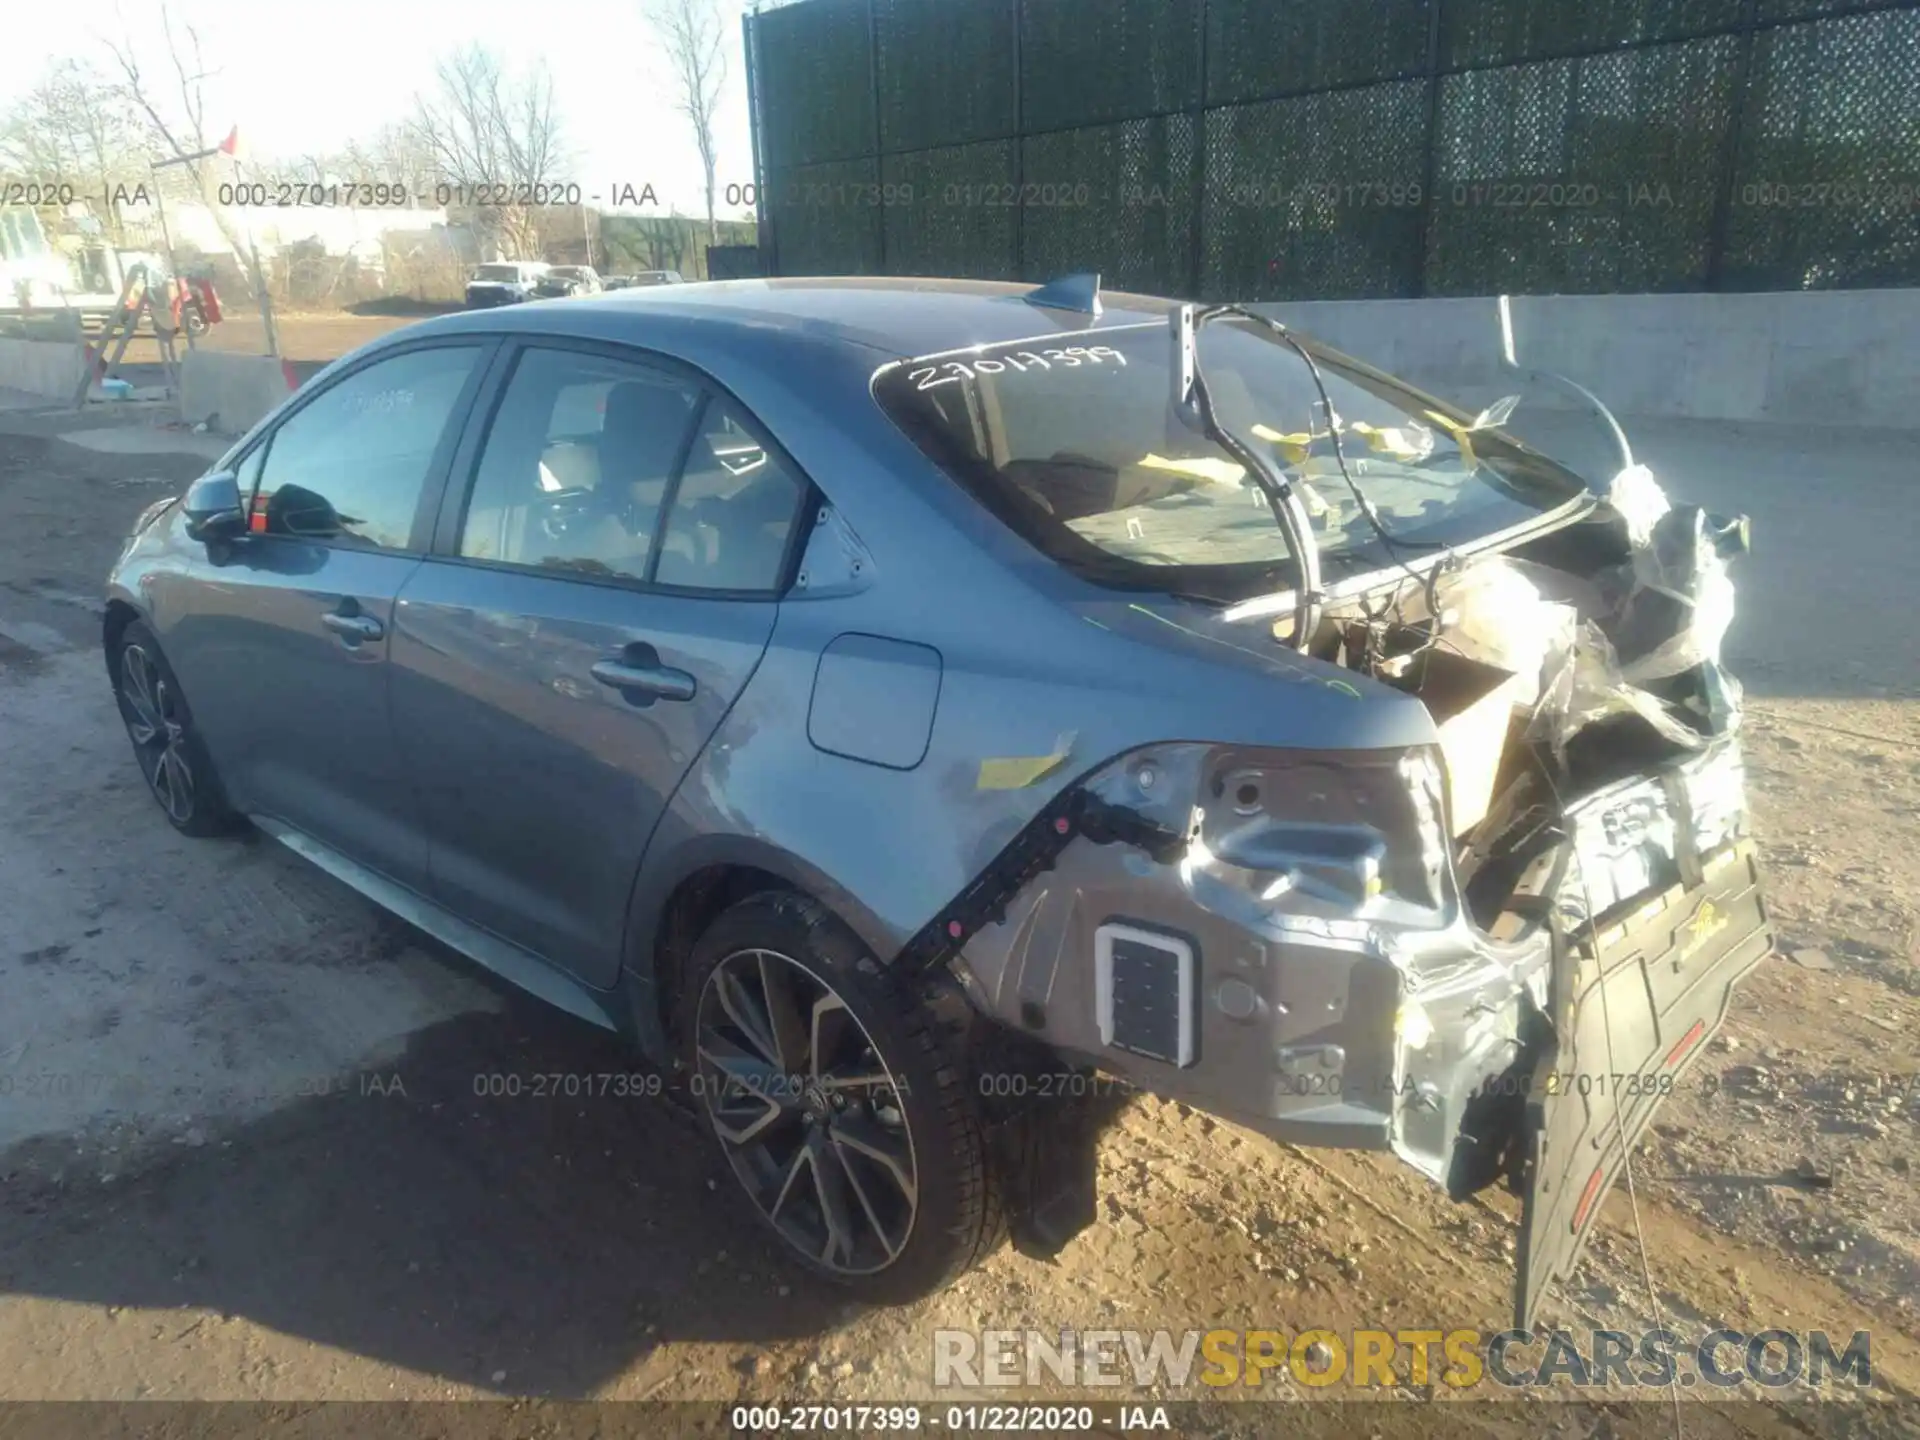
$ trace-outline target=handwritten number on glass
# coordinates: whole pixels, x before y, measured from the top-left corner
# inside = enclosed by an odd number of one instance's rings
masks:
[[[1072,346],[1035,352],[1030,350],[1006,353],[997,357],[983,357],[973,362],[953,361],[918,367],[910,371],[909,378],[917,390],[924,391],[985,375],[1024,374],[1034,370],[1047,371],[1058,366],[1064,368],[1111,365],[1124,368],[1128,362],[1123,354],[1108,346]]]

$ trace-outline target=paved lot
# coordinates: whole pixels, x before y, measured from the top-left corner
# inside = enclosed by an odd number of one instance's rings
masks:
[[[930,1394],[931,1331],[938,1325],[1502,1327],[1514,1212],[1502,1195],[1457,1208],[1394,1161],[1280,1148],[1174,1106],[1141,1102],[1125,1113],[1103,1144],[1103,1222],[1049,1267],[1003,1254],[953,1292],[900,1312],[867,1312],[821,1295],[758,1239],[703,1135],[667,1100],[483,1098],[487,1076],[625,1071],[633,1061],[602,1034],[512,995],[265,841],[184,842],[146,798],[114,715],[96,649],[98,584],[132,515],[199,469],[193,455],[124,453],[17,433],[0,441],[0,872],[0,1356],[0,1397],[414,1398],[511,1395],[888,1399]],[[1832,969],[1769,961],[1745,988],[1724,1046],[1697,1068],[1640,1160],[1639,1204],[1662,1316],[1679,1327],[1871,1329],[1883,1389],[1920,1392],[1920,1217],[1907,1164],[1920,1128],[1920,983],[1914,946],[1920,877],[1920,659],[1903,596],[1914,467],[1903,439],[1665,424],[1635,428],[1670,487],[1756,516],[1731,655],[1750,683],[1756,806],[1789,946],[1822,949]],[[1625,1197],[1616,1196],[1595,1254],[1549,1318],[1639,1328],[1653,1322]],[[1832,1190],[1808,1190],[1785,1177],[1807,1159],[1835,1177]],[[1543,1428],[1515,1411],[1515,1435]]]

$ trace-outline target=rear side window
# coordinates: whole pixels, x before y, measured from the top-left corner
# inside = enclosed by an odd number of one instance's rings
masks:
[[[708,405],[669,510],[656,578],[662,585],[722,591],[767,592],[779,587],[790,536],[804,495],[804,485],[792,471],[749,432],[738,409],[716,398]]]
[[[489,430],[462,528],[460,554],[470,558],[612,578],[645,580],[671,478],[687,448],[698,399],[697,390],[672,377],[622,362],[565,350],[531,348],[522,353]]]
[[[475,345],[414,350],[367,366],[327,389],[277,428],[267,449],[251,511],[253,531],[388,549],[406,549],[435,454],[481,350]]]

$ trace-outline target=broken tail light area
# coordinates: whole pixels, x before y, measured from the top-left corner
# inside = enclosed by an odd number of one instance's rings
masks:
[[[1474,927],[1475,958],[1452,971],[1431,961],[1407,963],[1408,1006],[1423,1015],[1422,1025],[1402,1027],[1394,1066],[1399,1079],[1393,1145],[1397,1154],[1460,1197],[1513,1173],[1513,1142],[1539,1082],[1539,1062],[1567,1020],[1553,1021],[1551,966],[1570,952],[1615,955],[1634,928],[1685,912],[1749,838],[1741,755],[1737,741],[1728,736],[1702,752],[1579,797],[1553,820],[1537,853],[1485,928]],[[1582,1056],[1594,1075],[1659,1074],[1682,1062],[1689,1045],[1664,1064],[1635,1038],[1608,1055]]]
[[[1564,834],[1524,871],[1496,924],[1477,920],[1458,890],[1446,832],[1438,750],[1318,752],[1169,743],[1114,759],[1057,799],[926,937],[906,952],[921,965],[953,960],[980,1009],[1069,1058],[1295,1143],[1390,1150],[1458,1197],[1513,1174],[1534,1072],[1552,1040],[1551,981],[1556,952],[1594,911],[1603,943],[1623,919],[1690,898],[1702,860],[1727,853],[1746,833],[1738,748],[1729,739],[1652,774],[1577,799],[1561,818]]]
[[[981,1008],[1057,1050],[1151,1089],[1302,1143],[1388,1148],[1395,1143],[1405,1051],[1445,1055],[1470,1035],[1477,1076],[1511,1062],[1516,998],[1542,947],[1502,947],[1475,933],[1453,882],[1444,819],[1444,777],[1437,749],[1323,752],[1166,743],[1114,759],[1050,806],[904,955],[913,964],[954,958]],[[1504,1020],[1456,1024],[1447,1004],[1462,995]]]

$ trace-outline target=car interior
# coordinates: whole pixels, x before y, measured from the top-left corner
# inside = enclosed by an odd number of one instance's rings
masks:
[[[465,524],[463,555],[589,574],[644,580],[670,477],[684,447],[688,458],[661,539],[657,583],[710,590],[768,590],[777,584],[802,486],[751,437],[720,401],[700,412],[700,432],[687,444],[687,427],[695,421],[693,393],[673,381],[581,375],[578,368],[523,364],[493,424]]]

